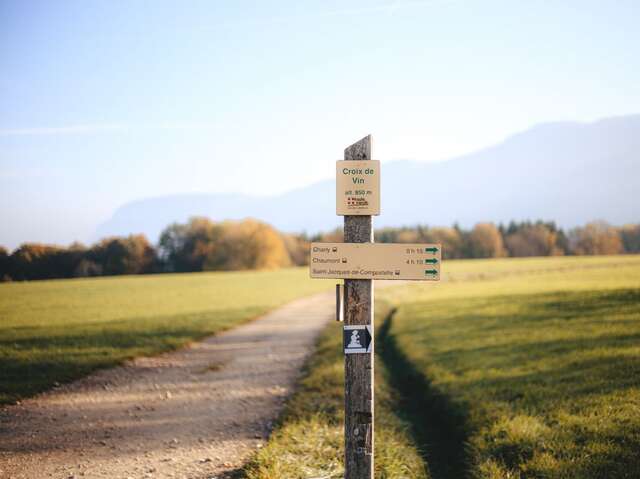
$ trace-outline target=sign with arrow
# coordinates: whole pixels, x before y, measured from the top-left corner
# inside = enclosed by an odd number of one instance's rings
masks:
[[[310,272],[312,278],[378,279],[393,280],[430,280],[435,281],[440,280],[441,246],[437,244],[400,244],[378,243],[311,243]]]
[[[367,325],[345,325],[343,331],[344,354],[365,353],[370,353],[372,345],[372,335],[371,326]]]

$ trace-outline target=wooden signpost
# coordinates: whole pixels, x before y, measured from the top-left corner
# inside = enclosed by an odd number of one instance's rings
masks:
[[[344,304],[344,328],[355,325],[368,326],[372,338],[368,354],[345,354],[345,479],[373,479],[374,421],[374,400],[373,319],[374,312],[373,299],[373,284],[371,279],[345,279]],[[372,217],[368,215],[344,215],[344,243],[374,243]],[[366,162],[371,160],[371,136],[367,136],[344,150],[344,161]]]
[[[380,162],[371,159],[371,135],[344,149],[344,161],[336,161],[336,213],[344,216],[344,243],[311,243],[310,274],[312,278],[344,278],[344,290],[336,289],[337,319],[344,318],[343,335],[345,359],[345,479],[373,479],[374,465],[374,330],[373,279],[440,280],[441,246],[436,244],[374,244],[372,216],[380,214]]]

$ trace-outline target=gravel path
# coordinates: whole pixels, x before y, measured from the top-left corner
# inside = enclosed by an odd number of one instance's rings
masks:
[[[334,294],[324,293],[292,302],[254,321],[181,350],[151,358],[139,358],[119,367],[98,372],[84,379],[0,410],[0,478],[20,478],[211,478],[240,466],[250,453],[262,445],[287,396],[291,391],[303,363],[321,329],[334,315]]]

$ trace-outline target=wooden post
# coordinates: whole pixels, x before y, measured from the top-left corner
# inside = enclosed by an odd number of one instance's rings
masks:
[[[373,479],[374,421],[374,363],[372,346],[371,353],[359,354],[345,354],[345,479]],[[344,286],[344,325],[371,325],[371,334],[373,343],[373,291],[373,280],[347,279]],[[371,216],[344,216],[344,243],[374,242]],[[371,137],[370,135],[345,149],[344,160],[371,160]]]

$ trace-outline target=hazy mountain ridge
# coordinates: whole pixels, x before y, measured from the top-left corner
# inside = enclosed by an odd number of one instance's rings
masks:
[[[562,226],[569,227],[596,219],[603,219],[615,224],[640,221],[640,202],[637,197],[640,190],[640,114],[606,119],[591,123],[558,122],[542,124],[508,138],[500,144],[439,163],[426,163],[406,160],[386,163],[382,166],[381,216],[375,219],[375,226],[394,226],[415,224],[450,225],[456,222],[468,227],[478,221],[503,221],[540,218],[557,221]],[[277,196],[259,197],[237,194],[188,194],[167,196],[134,201],[119,208],[110,220],[98,227],[96,237],[143,232],[154,242],[163,228],[172,222],[183,221],[193,215],[204,215],[216,220],[254,217],[272,224],[279,229],[292,232],[328,230],[341,224],[341,218],[335,216],[335,188],[333,180],[327,180]]]

